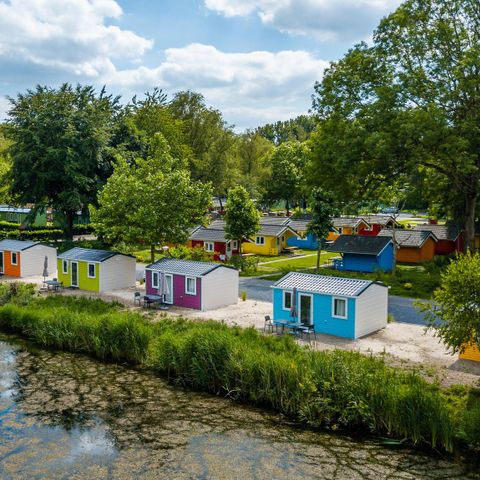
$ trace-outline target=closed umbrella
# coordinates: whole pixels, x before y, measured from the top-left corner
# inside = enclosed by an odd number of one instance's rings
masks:
[[[46,255],[44,259],[44,265],[43,272],[44,282],[46,278],[47,277],[49,276],[48,267],[48,258]]]
[[[298,316],[297,305],[297,288],[294,288],[292,294],[291,303],[290,316],[294,319],[296,319]]]
[[[170,294],[168,284],[166,280],[166,274],[162,272],[160,275],[158,291],[158,295],[161,297],[161,301],[164,302],[165,300],[166,295]]]

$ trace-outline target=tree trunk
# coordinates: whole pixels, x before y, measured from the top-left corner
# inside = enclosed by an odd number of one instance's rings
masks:
[[[151,262],[152,263],[156,262],[155,261],[155,245],[152,244],[150,248]]]
[[[321,251],[321,247],[319,243],[319,246],[317,250],[316,271],[317,275],[319,273],[320,263]]]
[[[242,240],[240,240],[242,239],[238,240],[238,254],[241,255],[242,253]]]
[[[73,211],[66,211],[65,214],[65,229],[64,234],[65,232],[65,238],[68,240],[73,240],[73,225],[75,212]]]
[[[466,197],[465,202],[465,212],[464,235],[464,250],[474,252],[475,250],[475,223],[476,211],[477,195],[473,194]]]
[[[288,218],[290,215],[290,205],[288,200],[287,199],[285,204],[286,210],[286,214]]]

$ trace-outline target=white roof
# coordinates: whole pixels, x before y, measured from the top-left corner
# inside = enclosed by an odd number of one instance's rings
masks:
[[[286,289],[291,290],[295,288],[300,291],[305,292],[317,293],[329,295],[335,295],[353,297],[357,297],[372,284],[376,283],[370,280],[336,277],[295,272],[291,272],[275,283],[272,288]],[[378,283],[376,284],[386,287],[384,284]]]

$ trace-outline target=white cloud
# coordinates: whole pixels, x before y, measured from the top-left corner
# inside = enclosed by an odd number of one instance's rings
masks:
[[[279,30],[293,35],[312,35],[321,40],[358,40],[367,38],[378,23],[381,17],[387,14],[400,4],[402,0],[242,0],[205,0],[205,7],[227,17],[246,16],[256,12],[264,24],[270,25]]]
[[[121,29],[117,26],[107,24],[107,19],[118,19],[122,14],[122,10],[116,0],[0,0],[0,59],[11,61],[20,59],[25,62],[87,76],[92,77],[114,71],[112,59],[126,59],[134,61],[141,57],[147,49],[151,48],[152,42],[130,31]]]
[[[151,69],[144,67],[116,72],[105,80],[110,85],[114,84],[126,89],[140,88],[147,89],[157,85],[169,91],[188,89],[199,91],[204,94],[208,102],[223,111],[227,119],[241,128],[272,121],[290,118],[308,110],[314,82],[320,79],[328,62],[314,58],[308,51],[282,51],[275,53],[264,51],[257,51],[246,53],[225,53],[209,45],[191,44],[183,48],[166,49],[165,61],[156,68]]]

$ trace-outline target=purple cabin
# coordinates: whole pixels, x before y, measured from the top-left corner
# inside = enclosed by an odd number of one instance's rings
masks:
[[[221,264],[205,262],[185,260],[173,258],[163,258],[146,267],[145,277],[147,294],[154,294],[163,293],[165,303],[180,307],[190,308],[205,311],[237,303],[239,291],[239,273],[235,268]]]

